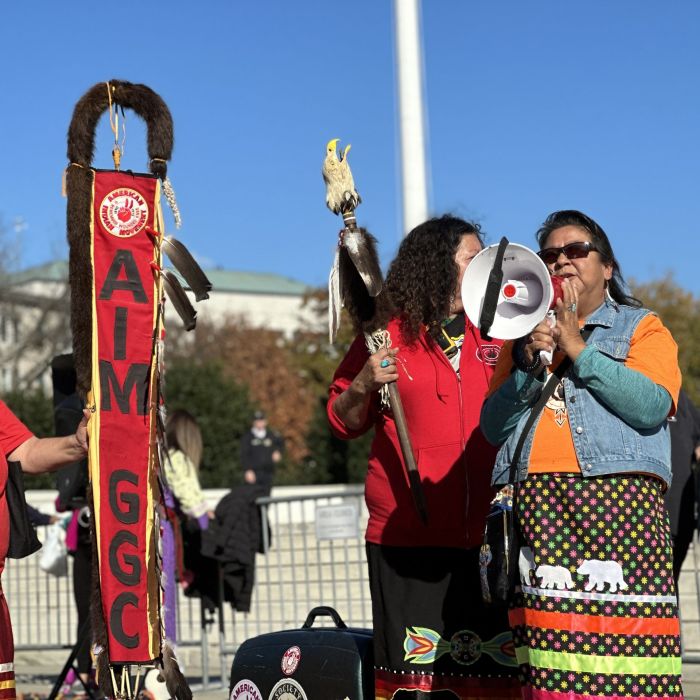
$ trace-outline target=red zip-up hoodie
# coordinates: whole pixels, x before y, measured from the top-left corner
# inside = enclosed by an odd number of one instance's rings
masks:
[[[427,503],[428,523],[424,526],[413,505],[394,420],[390,410],[380,410],[378,393],[371,403],[366,423],[358,431],[346,427],[333,410],[334,401],[346,389],[365,364],[368,354],[363,337],[357,337],[336,371],[329,392],[327,411],[332,431],[341,439],[352,439],[374,427],[375,435],[371,448],[365,486],[365,498],[369,513],[366,541],[393,546],[436,546],[470,548],[482,544],[484,522],[493,493],[490,478],[497,449],[487,443],[479,427],[480,412],[500,349],[501,341],[484,341],[475,327],[465,318],[465,337],[461,352],[459,377],[438,344],[425,332],[412,345],[402,345],[397,321],[392,321],[388,327],[393,347],[398,346],[398,386]]]

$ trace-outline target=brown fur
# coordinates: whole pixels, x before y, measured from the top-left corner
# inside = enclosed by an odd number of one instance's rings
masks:
[[[343,304],[348,311],[353,323],[354,330],[358,333],[365,331],[371,331],[375,329],[369,327],[371,321],[375,314],[375,299],[371,296],[348,251],[344,246],[340,244],[339,265],[340,288]],[[375,284],[381,288],[382,278],[376,246],[377,242],[373,235],[363,228],[358,228],[364,244],[359,250],[363,258],[363,268],[372,270],[372,276],[376,280]]]
[[[107,83],[98,83],[88,90],[76,105],[68,132],[68,147],[67,152],[69,163],[66,180],[68,201],[67,208],[67,236],[70,249],[69,262],[69,275],[71,291],[71,326],[77,378],[77,391],[84,399],[91,385],[91,352],[92,328],[91,305],[87,302],[91,299],[92,273],[90,259],[90,243],[91,197],[93,178],[91,168],[95,146],[95,131],[99,118],[109,107]],[[171,157],[173,146],[173,123],[169,109],[161,97],[147,86],[112,79],[109,84],[113,89],[111,102],[122,107],[131,109],[144,119],[148,128],[149,171],[162,179],[167,175],[167,161]]]
[[[68,194],[67,209],[67,234],[69,245],[69,280],[71,292],[71,328],[73,339],[73,350],[76,373],[76,387],[79,395],[84,399],[91,385],[91,367],[92,317],[90,301],[92,297],[92,271],[90,257],[90,230],[93,170],[73,166],[68,168],[66,181]]]
[[[173,144],[173,123],[169,109],[161,97],[147,86],[118,80],[112,80],[108,84],[113,88],[112,102],[122,107],[131,109],[144,119],[148,128],[147,144],[150,161],[150,172],[162,179],[167,175],[167,165],[164,161],[171,159]],[[86,92],[76,105],[68,133],[68,160],[87,168],[92,164],[95,144],[95,131],[99,118],[109,105],[109,100],[106,83],[98,83]]]

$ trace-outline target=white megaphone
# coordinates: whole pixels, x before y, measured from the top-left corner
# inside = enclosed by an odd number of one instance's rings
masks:
[[[461,295],[466,315],[473,324],[489,336],[505,340],[519,338],[527,334],[550,313],[550,324],[554,326],[554,314],[550,311],[560,293],[559,278],[552,278],[546,266],[536,253],[524,246],[506,241],[501,264],[502,276],[496,274],[495,282],[498,286],[491,290],[492,304],[495,300],[492,323],[486,328],[482,328],[484,321],[482,314],[489,284],[498,257],[499,243],[485,248],[471,261],[463,277]],[[542,352],[541,357],[543,364],[551,364],[551,353]]]

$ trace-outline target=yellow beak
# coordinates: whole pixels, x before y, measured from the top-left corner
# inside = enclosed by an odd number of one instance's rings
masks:
[[[336,151],[338,141],[340,140],[339,138],[335,138],[330,140],[327,144],[326,149],[328,153]]]

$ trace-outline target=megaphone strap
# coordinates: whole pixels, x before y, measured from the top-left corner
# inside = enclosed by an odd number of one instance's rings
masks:
[[[503,278],[503,271],[502,267],[504,255],[509,242],[505,236],[500,240],[492,268],[489,275],[479,322],[482,339],[491,340],[490,330],[495,318],[496,309],[500,295]]]

